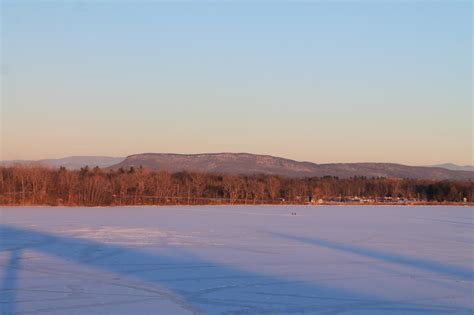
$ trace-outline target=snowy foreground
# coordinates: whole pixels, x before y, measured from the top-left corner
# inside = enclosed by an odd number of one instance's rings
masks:
[[[474,306],[474,209],[470,207],[310,207],[280,206],[234,207],[200,206],[196,207],[63,208],[0,208],[0,307],[3,314],[303,314],[473,314]]]

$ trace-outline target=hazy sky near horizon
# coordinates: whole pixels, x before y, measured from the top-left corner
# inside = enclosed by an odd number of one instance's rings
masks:
[[[203,152],[246,152],[268,154],[316,162],[396,162],[415,165],[448,162],[472,165],[473,149],[472,72],[472,5],[470,1],[431,1],[273,2],[181,2],[177,3],[117,1],[3,1],[1,5],[1,102],[2,124],[1,159],[36,159],[80,155],[103,155],[118,156],[146,152],[198,153]]]

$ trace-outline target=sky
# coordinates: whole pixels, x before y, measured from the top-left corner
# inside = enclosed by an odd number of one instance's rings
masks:
[[[472,55],[472,3],[468,1],[349,1],[345,2],[235,1],[214,2],[50,1],[1,1],[1,131],[0,156],[1,160],[56,158],[73,155],[96,155],[119,156],[148,152],[194,153],[213,152],[247,152],[273,155],[319,163],[332,162],[392,162],[416,165],[443,163],[473,164]]]

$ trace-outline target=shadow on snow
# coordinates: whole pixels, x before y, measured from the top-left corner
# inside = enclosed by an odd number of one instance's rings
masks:
[[[329,314],[359,311],[383,313],[463,313],[471,314],[472,310],[466,308],[431,305],[433,301],[428,299],[390,300],[375,296],[369,296],[357,292],[331,287],[313,282],[284,278],[241,269],[237,266],[209,261],[182,250],[176,250],[171,254],[157,254],[138,249],[63,236],[5,225],[0,225],[0,240],[8,240],[15,244],[1,243],[1,250],[11,253],[3,266],[3,278],[1,282],[1,314],[12,314],[20,312],[16,294],[22,289],[17,286],[18,274],[21,270],[21,254],[27,249],[102,272],[112,273],[121,279],[134,280],[147,288],[143,294],[143,300],[168,300],[179,306],[184,312],[196,314],[213,314],[217,313],[236,314],[275,314],[308,313]],[[408,257],[398,256],[331,242],[272,233],[277,236],[339,250],[460,277],[473,276],[469,271],[432,262],[423,261]],[[81,306],[69,305],[36,310],[43,312],[73,309]]]
[[[380,260],[389,263],[396,264],[431,272],[452,277],[458,278],[462,280],[474,280],[474,270],[450,265],[434,261],[412,257],[376,250],[365,248],[358,246],[321,239],[289,235],[271,232],[270,234],[276,236],[289,240],[297,241],[303,243],[309,244],[344,252]]]

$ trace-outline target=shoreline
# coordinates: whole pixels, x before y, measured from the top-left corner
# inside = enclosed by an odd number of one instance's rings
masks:
[[[5,208],[140,208],[145,207],[149,208],[156,207],[154,208],[175,207],[271,207],[312,207],[316,208],[321,207],[337,207],[352,206],[350,207],[359,206],[368,206],[370,207],[375,206],[398,207],[430,207],[434,206],[443,207],[451,206],[462,207],[474,207],[474,203],[412,203],[408,204],[388,203],[334,203],[312,204],[194,204],[172,204],[150,205],[145,204],[143,205],[110,205],[98,206],[76,205],[34,205],[36,204],[28,205],[0,205],[0,209]]]

